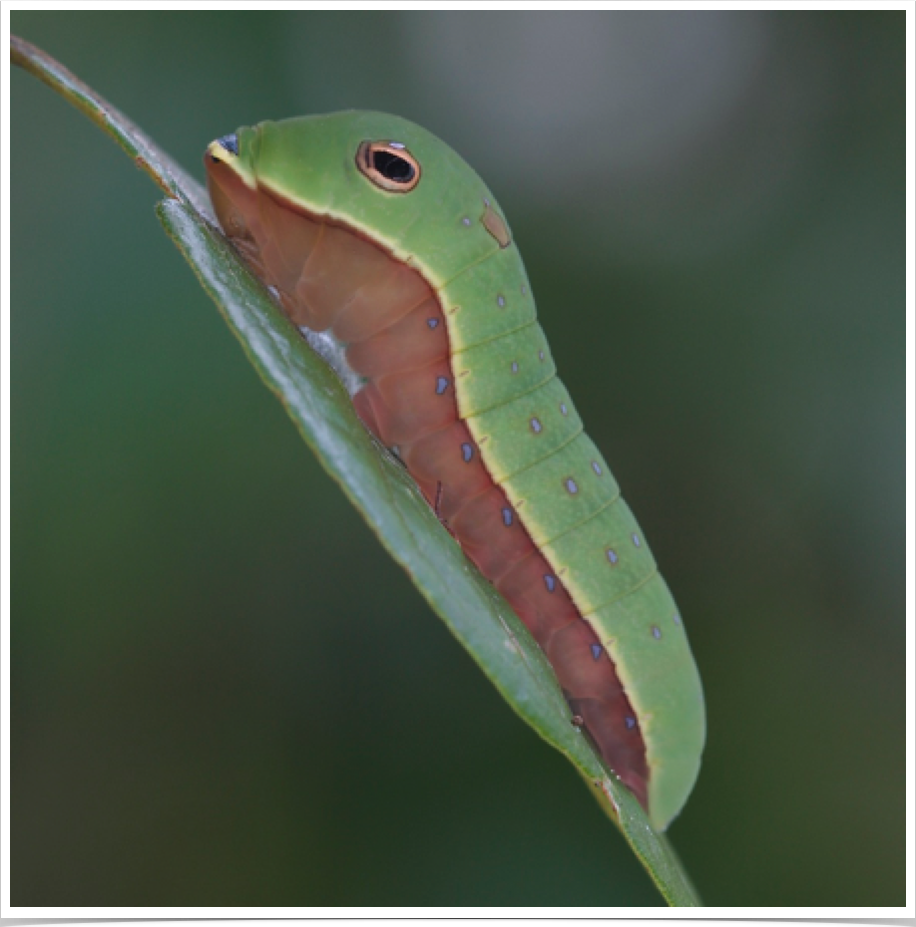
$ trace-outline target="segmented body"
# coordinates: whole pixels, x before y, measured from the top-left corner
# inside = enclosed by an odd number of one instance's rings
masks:
[[[348,363],[366,382],[353,398],[360,417],[385,445],[395,448],[425,496],[471,558],[507,599],[545,652],[577,718],[612,767],[649,810],[655,825],[663,828],[680,807],[696,775],[703,734],[701,690],[678,613],[639,528],[557,375],[516,246],[487,189],[453,152],[422,158],[431,136],[406,122],[378,114],[342,114],[257,127],[240,133],[241,151],[214,142],[208,161],[211,195],[223,226],[265,281],[275,288],[291,321],[317,331],[329,330],[345,345]],[[411,197],[425,190],[431,202],[419,213],[398,212],[405,195],[361,188],[367,179],[351,167],[353,154],[371,138],[396,138],[417,157],[424,174]],[[293,150],[303,157],[298,180],[277,174],[277,159]],[[441,186],[459,169],[463,185],[429,197],[439,168]],[[388,208],[375,212],[369,194],[388,198]],[[320,135],[330,142],[322,152],[313,146]],[[437,235],[423,234],[434,222]]]

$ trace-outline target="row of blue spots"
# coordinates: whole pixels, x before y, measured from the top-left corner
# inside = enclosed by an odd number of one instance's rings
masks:
[[[439,318],[429,318],[427,321],[428,327],[433,330],[437,328],[439,324]]]
[[[662,637],[662,631],[660,627],[656,625],[651,625],[651,631],[652,637],[659,641]],[[680,626],[683,624],[679,613],[675,612],[672,617],[673,620],[676,625]]]
[[[557,582],[556,577],[550,574],[544,574],[545,585],[548,592],[552,593],[556,590]],[[599,643],[590,645],[592,655],[595,660],[599,659],[604,650]],[[662,639],[662,630],[656,625],[652,625],[650,629],[652,637],[656,640]],[[673,620],[679,627],[682,623],[679,613],[675,612],[673,616]],[[610,555],[614,551],[608,551]]]
[[[519,365],[517,361],[512,361],[510,367],[512,373],[516,375],[519,371]],[[538,351],[538,358],[540,362],[544,362],[546,357],[544,350],[542,349]],[[560,409],[561,407],[562,414],[566,415],[567,413],[565,405],[561,404]]]
[[[624,719],[627,730],[633,730],[637,725],[636,719],[628,715]],[[579,728],[583,726],[584,721],[581,716],[575,714],[571,720],[574,727]]]
[[[606,555],[608,560],[612,565],[616,565],[619,561],[619,556],[615,550],[609,547],[606,551]],[[641,545],[641,541],[637,533],[632,533],[631,539],[635,547],[639,548]]]
[[[496,303],[499,308],[504,308],[507,304],[507,299],[502,293],[498,293],[496,297]],[[520,284],[520,292],[523,297],[528,296],[528,289],[525,283]]]
[[[530,427],[535,434],[540,434],[543,429],[543,426],[539,418],[533,416],[529,421]],[[598,476],[602,475],[602,470],[597,461],[592,461],[591,466],[593,470]],[[568,409],[564,403],[560,403],[559,408],[561,412],[565,417],[568,413]],[[512,367],[513,373],[517,372],[517,364],[513,362]]]
[[[462,460],[466,463],[470,463],[474,455],[474,448],[472,444],[464,441],[461,445]],[[514,521],[514,513],[511,507],[504,507],[501,511],[503,523],[506,527],[510,527]]]
[[[448,388],[450,382],[448,378],[443,376],[438,376],[436,383],[436,395],[443,395]]]

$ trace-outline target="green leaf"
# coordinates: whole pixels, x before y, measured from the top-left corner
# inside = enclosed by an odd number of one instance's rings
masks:
[[[393,558],[408,572],[416,586],[515,711],[575,766],[639,858],[670,906],[699,906],[698,897],[666,838],[653,830],[637,801],[609,770],[570,721],[570,713],[549,664],[511,608],[471,564],[420,495],[404,467],[371,437],[355,415],[349,396],[337,376],[288,321],[213,224],[203,189],[120,113],[46,54],[15,37],[11,39],[11,58],[44,81],[110,134],[169,197],[156,208],[161,222],[217,306],[264,382],[281,400],[306,443],[370,525]]]

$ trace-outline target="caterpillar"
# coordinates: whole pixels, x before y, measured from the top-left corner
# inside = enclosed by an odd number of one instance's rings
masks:
[[[681,810],[697,778],[705,735],[705,714],[701,684],[677,607],[607,464],[589,437],[561,380],[535,312],[535,301],[510,228],[492,193],[456,152],[430,133],[402,118],[374,112],[348,111],[257,124],[211,142],[204,157],[210,194],[221,228],[297,327],[334,336],[355,376],[354,408],[369,430],[397,454],[436,513],[466,553],[511,605],[546,655],[570,706],[573,722],[587,732],[603,758],[644,807],[654,828],[662,831]]]

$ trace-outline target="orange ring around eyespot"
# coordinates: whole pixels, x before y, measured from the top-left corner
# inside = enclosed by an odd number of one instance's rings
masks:
[[[407,149],[399,144],[388,141],[367,141],[361,143],[356,154],[356,164],[361,173],[378,187],[389,192],[400,193],[409,192],[415,188],[420,181],[421,171],[419,163]],[[413,168],[413,176],[404,182],[390,179],[380,172],[373,163],[374,155],[380,152],[385,153],[407,162]]]

